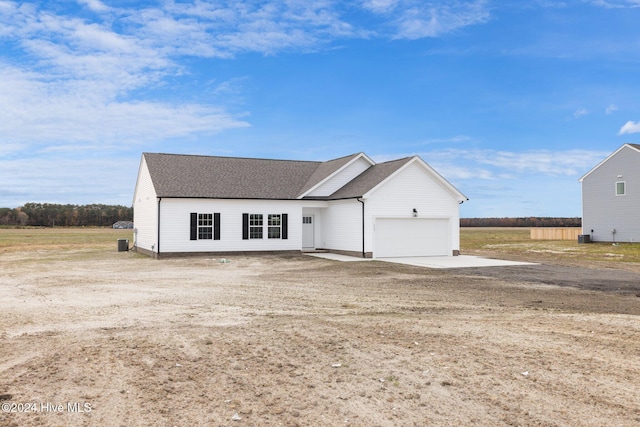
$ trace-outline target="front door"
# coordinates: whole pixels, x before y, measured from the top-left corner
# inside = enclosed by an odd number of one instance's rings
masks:
[[[304,215],[302,218],[302,247],[306,249],[315,248],[314,235],[314,215]]]

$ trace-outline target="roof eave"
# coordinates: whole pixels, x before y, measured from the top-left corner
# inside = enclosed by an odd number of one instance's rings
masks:
[[[410,165],[416,162],[433,174],[437,181],[453,195],[459,203],[461,203],[470,200],[462,193],[434,169],[418,156],[413,156],[410,160],[368,191],[361,197],[365,199],[370,197],[372,193],[382,186]]]
[[[614,156],[620,152],[623,148],[627,147],[631,149],[640,153],[640,149],[636,146],[632,144],[626,143],[621,146],[614,152],[601,161],[594,167],[581,177],[578,180],[578,182],[582,183],[585,178],[586,178],[592,173]]]
[[[297,197],[298,199],[302,199],[306,197],[310,193],[324,184],[346,168],[355,162],[360,159],[365,159],[372,167],[376,163],[363,152],[359,152],[355,157],[332,173],[319,182],[315,185]]]

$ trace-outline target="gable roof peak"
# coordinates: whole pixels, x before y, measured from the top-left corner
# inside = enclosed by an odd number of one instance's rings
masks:
[[[577,180],[582,183],[585,178],[586,178],[601,166],[625,148],[629,148],[635,151],[640,152],[640,144],[626,143],[622,145],[612,153],[605,158],[581,177]]]

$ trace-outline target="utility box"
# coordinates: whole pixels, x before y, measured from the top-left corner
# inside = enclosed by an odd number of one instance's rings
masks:
[[[584,235],[578,235],[578,243],[581,244],[591,243],[590,235],[588,234]]]
[[[129,250],[129,240],[127,239],[118,239],[118,252],[125,252]]]

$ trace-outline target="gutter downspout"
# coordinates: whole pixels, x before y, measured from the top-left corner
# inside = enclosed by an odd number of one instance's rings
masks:
[[[159,256],[160,252],[160,207],[162,198],[158,196],[157,220],[157,247],[156,258]]]
[[[360,199],[362,198],[357,198],[357,201],[361,203],[362,205],[362,258],[366,258],[365,249],[365,205],[364,200]]]

